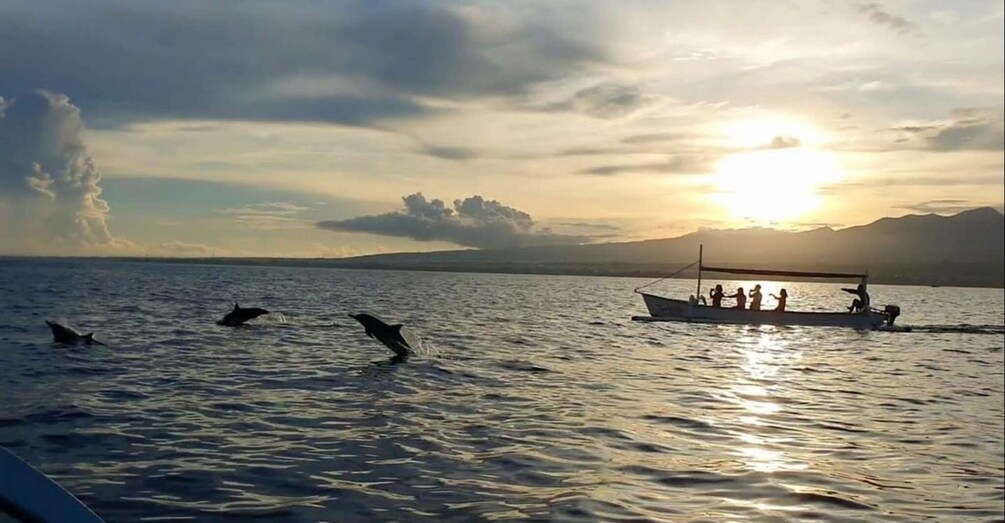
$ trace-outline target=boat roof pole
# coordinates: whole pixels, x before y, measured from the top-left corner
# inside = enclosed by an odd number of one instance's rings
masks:
[[[698,299],[702,296],[701,291],[702,261],[703,255],[703,244],[700,244],[699,247],[698,276],[697,281],[697,289],[695,299]]]

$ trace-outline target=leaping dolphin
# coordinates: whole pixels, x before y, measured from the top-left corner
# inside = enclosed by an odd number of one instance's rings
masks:
[[[402,360],[407,359],[412,353],[414,348],[411,345],[402,335],[401,331],[403,324],[396,324],[390,325],[375,316],[364,313],[359,314],[349,314],[349,316],[357,321],[364,327],[366,335],[379,341],[395,353],[397,359]]]
[[[241,308],[238,303],[235,302],[234,309],[217,322],[218,325],[231,326],[239,326],[250,320],[270,312],[261,308]]]
[[[45,322],[52,332],[54,338],[54,342],[70,345],[82,343],[88,345],[94,344],[97,345],[103,345],[105,344],[93,338],[93,332],[85,335],[80,333],[71,327],[65,326],[58,323],[50,322],[46,320]]]

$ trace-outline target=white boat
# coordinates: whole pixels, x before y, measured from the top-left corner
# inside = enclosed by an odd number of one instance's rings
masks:
[[[893,327],[894,320],[900,313],[899,307],[889,305],[882,310],[870,308],[861,312],[825,312],[754,310],[707,306],[693,296],[686,300],[668,298],[644,292],[640,288],[635,291],[641,295],[651,316],[634,316],[633,321],[667,321],[730,324],[752,324],[850,327],[863,330]],[[864,286],[869,278],[867,274],[831,273],[732,268],[705,267],[699,251],[697,296],[701,296],[701,277],[703,272],[775,277],[859,280]]]

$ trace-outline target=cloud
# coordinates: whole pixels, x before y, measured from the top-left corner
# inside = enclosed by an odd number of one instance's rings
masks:
[[[632,145],[642,145],[654,143],[670,142],[686,140],[702,137],[693,133],[681,133],[665,132],[663,133],[655,133],[641,134],[630,136],[621,140],[622,143]]]
[[[918,31],[918,26],[906,19],[902,17],[891,14],[875,3],[859,3],[854,6],[857,12],[867,17],[871,22],[888,27],[900,34],[906,34]]]
[[[1002,183],[1001,166],[994,168],[1000,172],[996,174],[975,174],[940,176],[909,173],[905,175],[873,177],[851,181],[844,181],[821,188],[822,192],[833,195],[843,194],[845,189],[854,188],[922,187],[1000,187]]]
[[[1005,149],[1005,125],[1000,111],[996,113],[986,112],[971,108],[965,108],[952,111],[949,118],[939,121],[915,123],[900,126],[891,130],[902,134],[897,142],[932,151],[950,151],[973,150],[1000,151]]]
[[[0,249],[17,253],[57,254],[80,253],[106,253],[112,250],[133,248],[129,242],[113,237],[108,228],[109,205],[101,197],[100,175],[88,153],[84,138],[84,125],[77,107],[61,94],[37,90],[0,105],[0,223]]]
[[[305,227],[309,222],[295,216],[311,208],[287,202],[264,202],[262,203],[249,205],[237,208],[227,208],[218,212],[233,216],[234,220],[240,224],[261,230],[278,230]]]
[[[800,147],[801,142],[798,138],[787,136],[783,136],[779,135],[774,137],[769,144],[768,144],[763,148],[770,149],[780,149]]]
[[[91,121],[106,125],[167,118],[182,118],[332,122],[347,125],[378,126],[385,120],[415,117],[438,111],[425,100],[478,98],[519,94],[540,83],[566,77],[590,65],[609,61],[604,50],[571,28],[546,26],[529,11],[485,4],[454,5],[416,1],[386,2],[326,2],[240,3],[238,10],[233,2],[165,4],[98,0],[84,4],[67,0],[6,4],[0,22],[0,77],[0,92],[22,92],[40,86],[72,93],[77,104],[87,109]]]
[[[472,159],[480,157],[482,153],[476,149],[464,147],[440,146],[427,145],[420,146],[420,152],[424,155],[446,160],[452,160],[456,161]]]
[[[726,155],[740,152],[792,148],[801,146],[801,141],[796,137],[777,135],[767,144],[751,147],[736,147],[708,146],[692,142],[704,136],[691,133],[654,133],[631,136],[622,140],[621,143],[638,146],[676,142],[668,147],[679,152],[664,161],[629,164],[614,164],[591,167],[579,171],[580,174],[603,176],[610,176],[628,173],[657,173],[687,175],[706,174],[712,169],[716,161]],[[626,155],[634,152],[617,149],[599,149],[596,153]],[[647,148],[638,150],[633,154],[654,154]],[[584,150],[579,153],[584,156],[590,150]]]
[[[665,161],[634,164],[619,164],[598,166],[578,171],[583,174],[602,176],[609,176],[627,173],[639,172],[689,175],[694,174],[703,174],[709,171],[715,159],[710,155],[676,155]]]
[[[408,238],[421,241],[446,241],[469,247],[486,248],[505,248],[538,245],[573,244],[589,241],[590,236],[556,234],[545,228],[540,228],[527,213],[477,195],[453,202],[453,207],[448,207],[439,199],[427,200],[420,192],[403,197],[405,209],[389,213],[358,217],[345,220],[322,221],[316,225],[321,228],[336,231],[357,232]]]
[[[559,221],[554,223],[554,225],[559,226],[587,229],[605,230],[606,231],[616,232],[621,231],[621,227],[606,223],[575,221]]]
[[[209,257],[218,255],[223,256],[227,256],[231,253],[224,249],[218,249],[209,245],[177,241],[172,241],[159,244],[152,249],[157,256],[177,257]]]
[[[980,207],[982,205],[969,200],[957,199],[935,199],[913,204],[901,206],[900,208],[926,213],[947,213],[954,214],[960,212]]]
[[[609,82],[605,82],[578,91],[566,100],[549,104],[543,107],[547,111],[565,111],[581,113],[595,118],[606,119],[615,119],[629,117],[639,113],[655,105],[658,101],[657,97],[644,93],[639,87]]]

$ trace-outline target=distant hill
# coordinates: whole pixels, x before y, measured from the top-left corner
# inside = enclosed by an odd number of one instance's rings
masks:
[[[670,239],[582,245],[548,246],[495,250],[465,250],[375,255],[325,261],[324,265],[339,267],[395,269],[649,276],[666,274],[696,259],[699,245],[704,245],[705,264],[798,270],[816,270],[869,271],[874,282],[1002,287],[1005,279],[1005,216],[993,208],[978,208],[950,216],[931,214],[882,219],[867,225],[836,230],[823,228],[802,232],[789,232],[760,228],[729,230],[705,230]]]
[[[867,225],[838,229],[822,228],[801,232],[790,232],[761,228],[700,231],[675,238],[640,241],[581,245],[545,246],[495,250],[461,250],[415,253],[398,253],[335,259],[257,258],[125,258],[131,261],[185,263],[439,271],[656,277],[665,276],[696,260],[699,246],[704,245],[704,265],[782,270],[869,273],[871,283],[988,287],[1005,287],[1005,215],[992,208],[979,208],[948,216],[931,214],[884,218]],[[694,277],[694,271],[685,271],[679,277]]]

